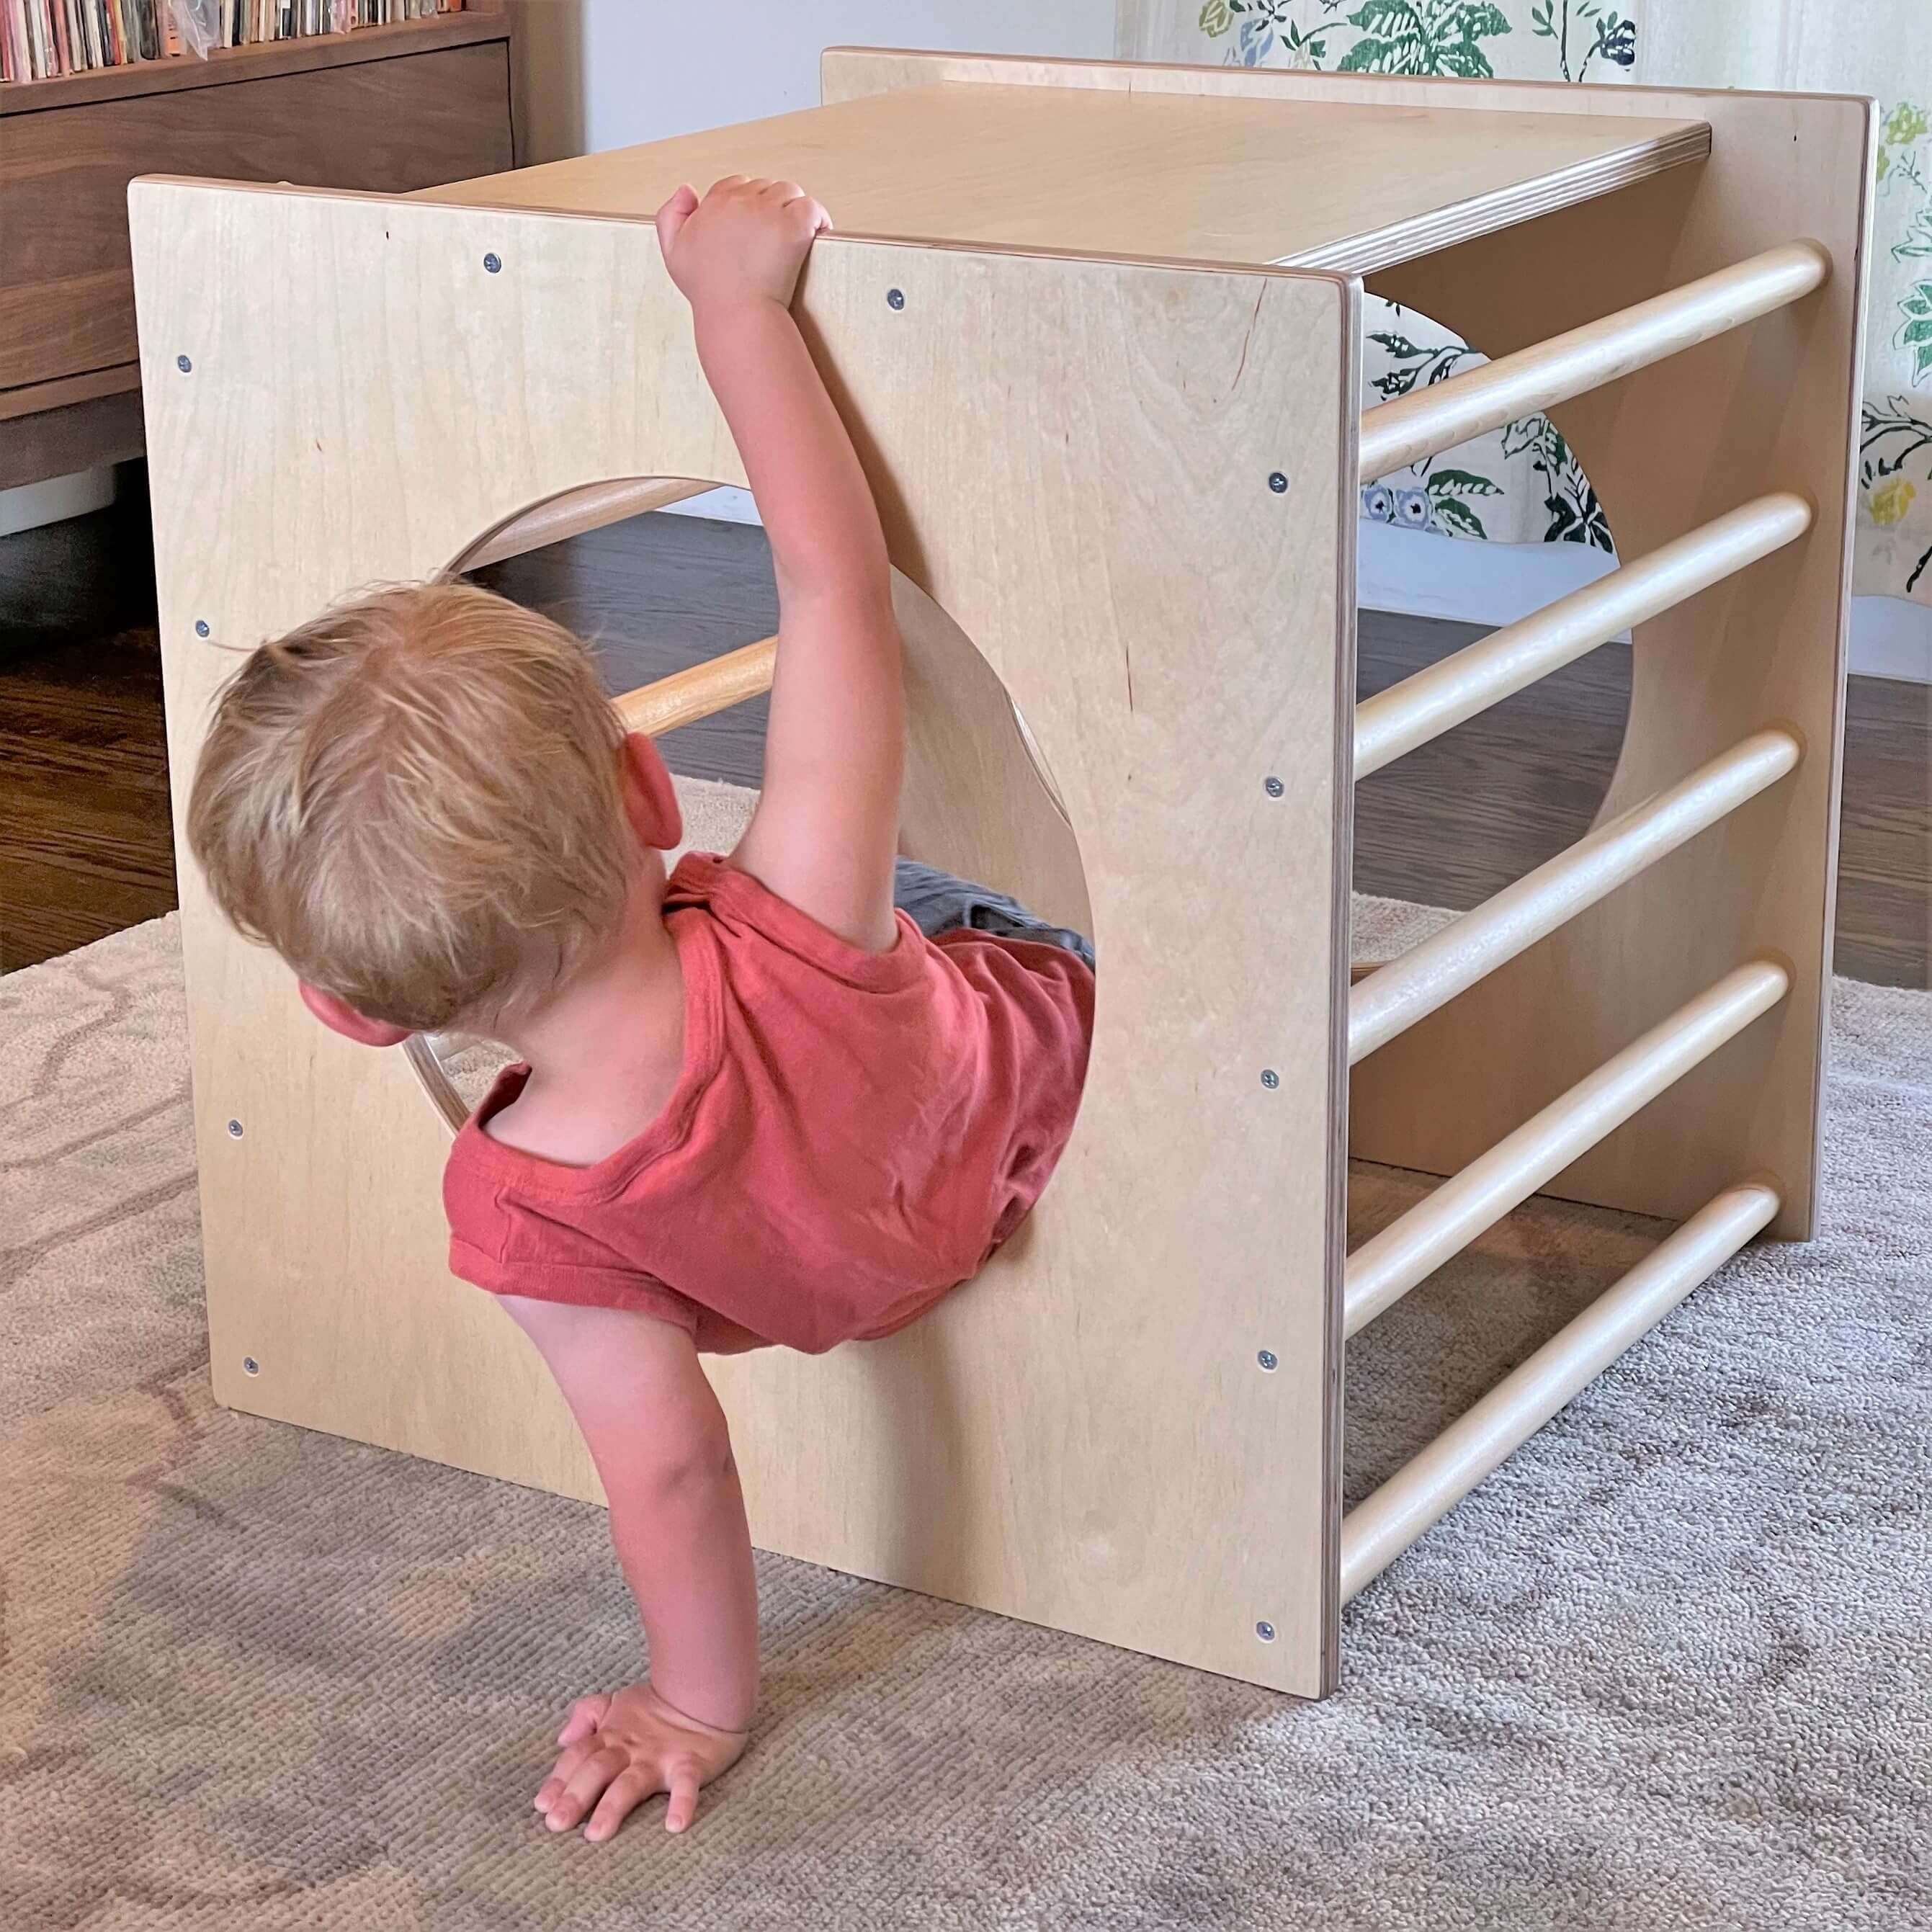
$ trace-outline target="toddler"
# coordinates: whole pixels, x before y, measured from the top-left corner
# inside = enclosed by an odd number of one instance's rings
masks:
[[[671,779],[649,740],[624,734],[582,644],[554,625],[475,588],[448,584],[383,591],[334,609],[253,655],[222,695],[193,788],[188,832],[218,904],[240,928],[279,951],[315,1016],[349,1039],[376,1046],[456,1027],[501,1040],[519,1056],[455,1139],[444,1184],[454,1272],[494,1294],[542,1352],[578,1420],[608,1497],[613,1541],[646,1626],[649,1679],[575,1704],[535,1804],[550,1828],[607,1839],[644,1799],[665,1792],[670,1830],[688,1826],[700,1790],[744,1750],[758,1685],[752,1552],[726,1426],[700,1355],[776,1343],[813,1352],[892,1333],[977,1270],[1038,1198],[1072,1126],[1090,1037],[1093,982],[1083,941],[1034,922],[1012,903],[895,863],[904,734],[901,659],[880,525],[860,464],[789,311],[798,274],[826,214],[795,185],[731,178],[700,199],[682,188],[656,217],[665,262],[692,308],[699,358],[735,438],[772,543],[782,618],[760,802],[735,851],[664,864],[682,829]]]

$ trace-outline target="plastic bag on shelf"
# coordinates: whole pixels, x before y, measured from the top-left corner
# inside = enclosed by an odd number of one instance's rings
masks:
[[[212,49],[222,44],[224,0],[164,0],[168,19],[185,50],[199,58],[206,59]]]

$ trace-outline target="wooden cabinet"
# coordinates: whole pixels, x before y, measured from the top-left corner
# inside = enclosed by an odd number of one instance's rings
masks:
[[[160,172],[398,193],[501,170],[513,165],[509,16],[480,9],[401,25],[218,52],[206,63],[183,58],[0,87],[0,488],[139,454],[142,439],[125,190],[131,178]],[[294,352],[297,344],[263,344],[265,356]]]

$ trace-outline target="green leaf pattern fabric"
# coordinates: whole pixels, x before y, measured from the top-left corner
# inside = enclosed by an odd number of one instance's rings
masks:
[[[1856,590],[1932,603],[1932,0],[1866,0],[1849,10],[1812,0],[1138,0],[1137,51],[1150,58],[1366,73],[1870,92],[1881,101],[1870,331],[1862,414]],[[1612,536],[1587,480],[1553,424],[1538,416],[1364,488],[1364,516],[1473,540],[1574,542],[1609,550]],[[1481,361],[1476,350],[1426,317],[1370,297],[1365,302],[1366,377],[1372,395],[1392,398]]]

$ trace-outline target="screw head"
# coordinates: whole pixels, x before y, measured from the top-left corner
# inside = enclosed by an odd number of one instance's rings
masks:
[[[188,373],[191,371],[193,365],[190,357],[184,353],[178,355],[176,359],[178,370],[182,373]]]
[[[1274,1069],[1264,1069],[1261,1075],[1261,1082],[1264,1088],[1273,1090],[1280,1086],[1280,1076]]]
[[[243,1136],[244,1132],[243,1125],[238,1119],[230,1118],[226,1124],[228,1132],[230,1136],[238,1139]]]
[[[905,305],[905,298],[903,290],[894,286],[887,291],[886,299],[889,307],[896,311],[902,310]]]
[[[242,1365],[245,1373],[251,1376],[258,1375],[260,1372],[260,1365],[257,1360],[251,1356],[244,1357]]]
[[[1272,492],[1277,494],[1286,494],[1288,486],[1288,479],[1284,472],[1277,470],[1270,473],[1268,480],[1268,487]]]
[[[1266,1620],[1258,1620],[1254,1627],[1257,1639],[1264,1642],[1271,1642],[1276,1640],[1276,1631],[1272,1623]]]
[[[1285,794],[1285,784],[1278,777],[1270,776],[1264,779],[1264,790],[1270,799],[1280,799]]]
[[[206,638],[210,635],[210,627],[206,620],[196,620],[194,628],[197,637]]]
[[[484,256],[482,265],[486,272],[494,274],[500,272],[502,266],[501,259],[495,252],[489,252]]]
[[[1279,1359],[1275,1352],[1265,1348],[1258,1352],[1257,1360],[1259,1367],[1264,1372],[1273,1372],[1279,1367]]]

